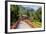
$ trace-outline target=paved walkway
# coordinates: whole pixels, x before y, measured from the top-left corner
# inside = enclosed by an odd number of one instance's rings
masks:
[[[26,22],[22,21],[18,24],[17,29],[22,29],[31,28]]]

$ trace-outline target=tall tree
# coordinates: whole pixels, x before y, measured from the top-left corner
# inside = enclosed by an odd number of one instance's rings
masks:
[[[36,11],[36,15],[40,22],[41,22],[42,18],[41,20],[42,16],[42,8],[41,7]]]
[[[19,15],[18,11],[19,9],[18,5],[11,5],[10,8],[11,14],[10,12],[11,18],[11,22],[15,22],[18,18],[19,16],[17,15]]]

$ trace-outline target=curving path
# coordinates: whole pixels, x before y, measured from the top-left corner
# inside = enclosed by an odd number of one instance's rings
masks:
[[[22,18],[18,19],[19,20],[10,27],[12,29],[20,29],[31,28],[37,28],[36,24],[33,24],[30,19],[26,18],[27,19],[24,18],[20,19]]]

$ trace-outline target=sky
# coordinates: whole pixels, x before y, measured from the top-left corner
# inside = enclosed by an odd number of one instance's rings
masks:
[[[32,8],[35,10],[36,10],[41,6],[31,5],[23,5],[23,7],[27,7]]]

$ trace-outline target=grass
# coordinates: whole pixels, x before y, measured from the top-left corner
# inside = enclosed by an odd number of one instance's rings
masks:
[[[35,25],[39,28],[43,27],[42,26],[42,23],[40,22],[33,22],[31,23]]]

